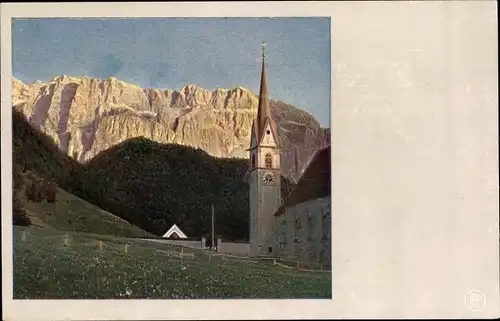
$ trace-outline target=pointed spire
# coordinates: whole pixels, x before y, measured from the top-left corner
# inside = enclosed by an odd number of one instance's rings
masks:
[[[261,79],[260,88],[258,109],[257,120],[257,130],[260,137],[267,118],[271,119],[271,114],[269,108],[268,93],[266,77],[265,70],[265,42],[261,43],[262,53],[262,64]]]

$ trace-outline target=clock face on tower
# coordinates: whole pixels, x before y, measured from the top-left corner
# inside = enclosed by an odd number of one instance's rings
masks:
[[[274,183],[275,181],[275,177],[273,173],[267,172],[268,173],[264,173],[263,178],[264,184],[269,185]]]

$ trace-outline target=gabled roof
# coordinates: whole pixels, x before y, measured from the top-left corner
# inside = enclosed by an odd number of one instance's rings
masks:
[[[275,122],[273,118],[267,118],[261,130],[260,137],[258,143],[259,144],[261,144],[263,139],[265,135],[264,131],[266,127],[267,122],[269,122],[269,126],[270,128],[271,134],[277,147],[280,147],[279,144],[277,133],[277,127]]]
[[[277,216],[281,215],[284,211],[286,207],[292,206],[307,201],[318,198],[326,197],[331,195],[331,150],[330,145],[321,149],[317,152],[297,184],[288,197],[274,215]]]
[[[179,238],[187,238],[187,237],[180,229],[175,223],[163,236],[164,238],[168,238],[172,236],[174,233],[178,235]]]
[[[248,151],[252,149],[257,145],[259,144],[258,136],[256,126],[256,119],[254,119],[252,123],[251,130],[251,134],[250,145],[249,149],[247,149]]]

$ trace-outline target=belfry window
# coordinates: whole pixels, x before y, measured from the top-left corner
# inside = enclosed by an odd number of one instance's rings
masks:
[[[255,154],[252,154],[252,168],[255,168]]]
[[[272,155],[269,153],[265,155],[265,167],[268,168],[272,168]]]

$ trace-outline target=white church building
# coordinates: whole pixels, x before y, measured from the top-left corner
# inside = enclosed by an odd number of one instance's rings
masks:
[[[330,147],[324,148],[318,151],[296,186],[285,200],[281,200],[281,155],[276,124],[272,117],[269,101],[265,69],[265,54],[263,50],[260,90],[257,117],[252,124],[251,139],[249,148],[250,164],[249,174],[250,234],[249,255],[253,257],[264,256],[278,257],[285,260],[298,261],[311,261],[328,265],[331,260],[331,216],[330,212],[331,204],[331,176]]]

